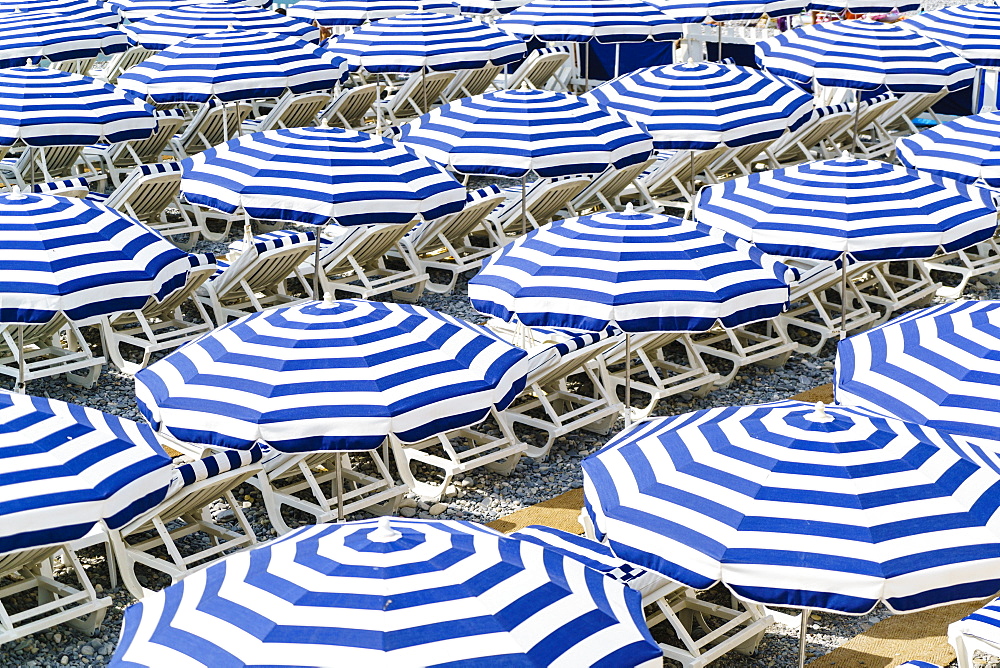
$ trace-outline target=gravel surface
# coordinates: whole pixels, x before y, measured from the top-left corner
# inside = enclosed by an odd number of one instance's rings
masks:
[[[411,496],[405,499],[399,512],[407,516],[448,518],[487,522],[582,485],[580,460],[601,447],[608,437],[579,431],[557,441],[545,461],[522,457],[509,478],[480,469],[455,479],[454,493],[438,505]],[[66,666],[101,665],[107,662],[118,638],[122,611],[133,600],[122,587],[111,589],[102,546],[85,551],[82,557],[92,580],[115,600],[97,637],[88,637],[63,625],[4,646],[0,654],[0,666]],[[701,398],[687,393],[661,402],[654,414],[668,415],[717,406],[757,403],[781,399],[832,381],[834,346],[830,343],[815,357],[794,356],[782,368],[772,369],[754,366],[743,370],[728,387],[718,389]],[[141,419],[134,403],[133,378],[106,366],[95,388],[87,389],[52,378],[29,383],[29,393],[87,405],[133,420]],[[822,655],[886,617],[888,611],[880,609],[859,618],[816,613],[810,620],[808,643],[809,656]],[[754,657],[731,654],[713,664],[720,667],[767,666],[795,666],[799,629],[776,624],[769,629]],[[466,280],[460,280],[455,291],[445,296],[426,292],[418,303],[477,323],[486,320],[468,304]],[[260,541],[274,535],[258,492],[247,485],[236,491]],[[974,282],[967,291],[968,298],[1000,299],[1000,287]],[[139,573],[145,585],[157,589],[167,585],[167,579],[147,573]],[[225,252],[226,244],[201,242],[195,250]],[[225,524],[227,510],[214,506],[212,515]],[[289,524],[307,523],[310,518],[304,515]],[[623,426],[620,420],[610,432],[615,433]],[[0,386],[10,388],[10,382],[0,380]],[[234,230],[233,239],[242,235],[242,230]]]

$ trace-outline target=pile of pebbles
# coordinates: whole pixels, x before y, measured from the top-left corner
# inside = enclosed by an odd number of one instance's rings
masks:
[[[404,499],[398,512],[405,517],[455,519],[486,523],[583,485],[580,460],[602,447],[609,437],[581,431],[559,438],[545,461],[522,457],[510,477],[480,469],[455,478],[450,495],[438,503],[410,496]],[[30,666],[45,667],[105,665],[118,639],[123,610],[134,601],[122,586],[111,589],[103,546],[87,549],[80,557],[97,587],[114,599],[97,637],[92,638],[64,625],[3,646],[0,650],[0,668]],[[703,397],[684,394],[662,401],[653,414],[668,415],[720,406],[752,404],[784,399],[832,381],[835,351],[831,342],[816,357],[794,356],[782,368],[770,369],[754,366],[742,370],[732,383]],[[85,389],[55,377],[31,382],[27,388],[30,394],[86,405],[131,420],[142,420],[135,403],[132,377],[106,365],[95,388]],[[813,613],[810,618],[807,649],[810,657],[825,654],[890,615],[883,607],[857,617]],[[754,656],[730,654],[713,664],[732,668],[797,666],[798,628],[776,624],[769,629]],[[467,296],[467,275],[450,294],[425,293],[417,304],[480,324],[486,319],[472,309]],[[236,491],[258,539],[263,541],[275,536],[259,493],[248,485]],[[974,280],[965,294],[969,298],[1000,299],[1000,287]],[[156,590],[170,584],[166,578],[146,571],[145,585]],[[201,242],[195,250],[225,253],[228,244]],[[227,522],[226,511],[219,507],[212,509],[217,522]],[[309,515],[294,516],[290,526],[311,522]],[[609,433],[615,434],[624,426],[620,420]],[[11,390],[11,382],[2,380],[0,386]],[[233,230],[232,238],[240,238],[243,230]]]

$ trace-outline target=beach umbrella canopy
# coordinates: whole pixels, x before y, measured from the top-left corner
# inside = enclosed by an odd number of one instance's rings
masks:
[[[117,79],[118,86],[159,103],[231,101],[279,97],[287,91],[298,94],[330,89],[349,75],[346,61],[309,42],[273,33],[227,30],[182,40],[128,70]]]
[[[270,10],[230,3],[211,3],[181,6],[131,23],[123,28],[128,37],[140,46],[153,50],[161,50],[193,37],[232,30],[239,30],[260,33],[271,33],[306,41],[319,42],[320,30],[304,20],[279,14]]]
[[[659,41],[679,39],[682,34],[682,27],[678,21],[664,13],[661,8],[644,0],[532,0],[497,21],[496,26],[527,40],[588,42],[592,40],[603,43],[641,42],[648,39]]]
[[[587,665],[653,668],[664,661],[644,622],[640,594],[573,559],[533,543],[517,540],[469,522],[384,519],[303,527],[265,545],[227,557],[128,608],[122,638],[111,666],[152,665],[166,660],[172,665],[369,665],[483,665],[563,668]]]
[[[768,605],[822,609],[837,613],[865,614],[881,603],[894,612],[910,612],[994,595],[1000,588],[1000,531],[995,520],[1000,502],[1000,476],[954,452],[944,435],[917,425],[857,408],[812,406],[795,400],[760,405],[717,408],[647,421],[618,434],[606,446],[583,461],[585,505],[599,539],[608,544],[617,556],[699,590],[722,582],[741,599]]]
[[[541,177],[549,177],[602,172],[609,164],[621,168],[646,161],[652,150],[652,142],[645,130],[614,113],[573,95],[541,90],[505,90],[453,101],[440,107],[399,128],[398,140],[416,152],[457,172],[467,174],[484,174],[520,178],[532,172]]]
[[[272,0],[212,0],[208,2],[204,0],[107,0],[107,4],[115,8],[119,15],[131,21],[135,21],[178,8],[191,5],[218,4],[234,4],[240,6],[270,8],[273,4]]]
[[[695,222],[658,214],[602,213],[557,221],[517,239],[487,259],[481,272],[469,282],[469,296],[478,311],[510,321],[515,316],[525,325],[597,330],[613,325],[627,332],[656,331],[705,331],[719,323],[729,328],[779,315],[788,301],[788,268],[742,240]]]
[[[863,407],[942,431],[997,441],[996,449],[1000,451],[1000,396],[997,391],[1000,381],[1000,301],[971,301],[953,302],[911,312],[882,325],[840,342],[838,348],[835,390],[838,403]]]
[[[425,70],[444,71],[481,68],[489,64],[503,65],[521,60],[525,53],[525,45],[521,40],[484,22],[475,19],[426,11],[419,11],[378,20],[331,39],[327,47],[331,52],[344,57],[352,66],[361,67],[370,72],[421,72]]]
[[[798,27],[757,42],[755,48],[756,58],[759,65],[772,73],[801,83],[869,90],[885,87],[895,93],[936,93],[944,89],[953,91],[971,86],[975,70],[973,65],[933,40],[896,25],[867,20],[847,20],[819,23]]]
[[[510,13],[512,11],[525,4],[528,0],[458,0],[461,12],[467,14],[489,14],[493,15]]]
[[[36,64],[43,58],[53,62],[84,58],[94,58],[102,54],[108,55],[125,51],[128,47],[128,41],[123,32],[91,20],[67,20],[67,15],[37,12],[19,12],[15,13],[0,13],[0,67],[5,68]]]
[[[642,124],[653,137],[655,147],[661,149],[713,149],[720,146],[737,147],[775,139],[789,129],[795,129],[811,117],[814,98],[799,89],[753,69],[718,63],[700,62],[643,68],[609,81],[582,96]]]
[[[969,4],[941,8],[919,14],[899,23],[903,27],[914,31],[951,49],[970,62],[979,66],[1000,66],[1000,6],[983,4]]]
[[[109,27],[117,27],[121,22],[121,18],[115,10],[105,3],[98,0],[11,0],[0,5],[0,13],[16,13],[39,12],[63,15],[66,21],[96,22]]]
[[[32,146],[89,145],[101,142],[118,142],[149,137],[157,128],[154,108],[133,95],[108,83],[73,73],[37,67],[0,69],[0,146],[10,146],[18,142]]]
[[[359,26],[368,22],[416,12],[432,12],[440,14],[457,14],[461,11],[458,5],[450,0],[432,0],[428,3],[417,0],[299,0],[287,8],[287,15],[315,22],[322,26]]]
[[[704,188],[698,198],[695,219],[755,243],[763,252],[822,260],[836,260],[846,253],[861,261],[926,258],[938,252],[962,249],[993,236],[997,222],[996,206],[989,191],[955,182],[942,180],[887,163],[853,159],[846,155],[840,159],[808,163],[737,178]]]
[[[333,221],[343,225],[418,222],[461,211],[465,203],[465,189],[442,168],[414,154],[389,139],[361,132],[321,126],[316,128],[289,128],[245,135],[183,160],[184,176],[180,188],[190,202],[228,213],[244,209],[252,218],[291,221],[320,225]]]
[[[157,504],[165,497],[171,474],[171,461],[147,426],[77,405],[54,400],[0,391],[0,460],[4,463],[0,481],[0,552],[70,542],[84,536],[102,520],[109,528],[117,529]]]
[[[191,264],[187,254],[139,222],[102,205],[78,198],[23,194],[16,192],[0,194],[0,254],[5,259],[0,265],[0,323],[45,324],[60,312],[73,321],[143,308],[151,298],[160,301],[184,285]]]
[[[937,176],[949,178],[968,183],[980,182],[993,188],[1000,188],[1000,112],[990,112],[981,114],[956,118],[916,134],[896,140],[896,154],[901,163],[906,167]]]
[[[259,441],[283,452],[376,449],[391,434],[408,443],[482,421],[493,407],[502,410],[522,391],[530,363],[526,353],[484,328],[421,307],[359,300],[327,300],[255,313],[223,326],[140,371],[136,377],[136,395],[141,413],[152,425],[180,441],[247,450]]]

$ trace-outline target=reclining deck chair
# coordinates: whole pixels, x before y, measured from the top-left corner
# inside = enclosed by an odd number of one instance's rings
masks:
[[[600,434],[606,434],[621,414],[624,407],[607,387],[606,373],[601,356],[622,339],[613,327],[600,332],[566,332],[559,330],[534,328],[530,332],[534,364],[528,375],[525,390],[521,397],[500,414],[513,432],[527,444],[526,455],[533,458],[546,457],[556,439],[579,428]],[[487,326],[516,345],[520,345],[517,332],[511,332],[509,324],[493,320]],[[529,437],[518,431],[519,424],[540,431],[546,436],[541,445],[535,445]]]
[[[97,78],[104,79],[113,85],[122,73],[140,63],[157,52],[138,46],[132,46],[128,50],[116,54],[106,63],[101,71],[96,74]]]
[[[245,133],[260,132],[270,130],[288,128],[311,127],[317,125],[317,116],[331,101],[330,95],[326,93],[318,93],[298,94],[287,93],[279,98],[277,102],[266,115],[258,119],[249,119],[243,122],[241,130]]]
[[[261,449],[256,446],[247,451],[227,450],[175,467],[166,497],[161,503],[118,530],[108,532],[123,582],[130,593],[140,600],[146,591],[139,582],[134,569],[140,564],[166,574],[175,582],[181,578],[196,564],[257,542],[252,528],[233,494],[233,490],[260,472]],[[239,526],[239,531],[225,527],[212,520],[207,512],[208,506],[221,498]],[[208,534],[212,542],[209,546],[196,549],[184,538],[196,533]],[[153,553],[158,547],[167,552],[166,558]],[[191,552],[185,557],[181,550]]]
[[[391,514],[395,511],[401,498],[408,490],[407,485],[396,483],[383,456],[378,450],[351,452],[318,452],[298,454],[279,453],[268,449],[262,462],[263,471],[249,482],[261,491],[270,522],[280,536],[290,530],[281,511],[285,506],[313,516],[317,523],[334,521],[352,513],[365,511],[375,514]]]
[[[572,54],[569,46],[564,45],[553,47],[546,47],[532,51],[516,70],[507,77],[504,86],[508,89],[517,90],[525,86],[535,90],[545,89],[564,92],[568,90],[565,82],[560,81],[556,75],[557,71],[567,62]]]
[[[365,122],[378,96],[378,84],[365,84],[346,89],[338,96],[333,97],[329,103],[318,115],[320,121],[325,120],[332,126],[336,126],[349,130],[360,130],[372,127],[370,123]]]
[[[51,545],[17,550],[0,555],[0,645],[50,628],[58,624],[66,623],[90,635],[94,635],[103,621],[108,607],[113,603],[111,597],[99,597],[79,559],[68,545]],[[54,557],[60,557],[63,567],[71,571],[79,583],[76,587],[56,580],[51,563]],[[16,612],[4,600],[17,595],[23,602],[32,589],[37,590],[36,605]]]
[[[442,71],[423,74],[413,74],[387,99],[376,101],[373,106],[388,116],[389,122],[395,125],[400,121],[420,116],[427,112],[438,103],[439,98],[455,76],[454,72]]]
[[[197,220],[193,220],[180,199],[181,165],[177,161],[153,164],[140,165],[109,195],[90,193],[87,198],[119,211],[144,223],[183,250],[188,250],[196,244],[201,234],[202,227]],[[171,220],[167,213],[168,208],[173,208],[175,219]]]
[[[716,382],[720,387],[729,385],[740,370],[751,364],[757,364],[770,368],[782,367],[798,347],[797,343],[788,338],[787,331],[770,323],[756,323],[732,328],[717,326],[706,332],[692,333],[690,336],[694,350],[703,358],[710,357],[722,360],[731,365],[731,369]]]
[[[123,177],[139,165],[160,163],[169,143],[180,130],[186,120],[182,109],[172,109],[156,112],[157,122],[157,131],[148,138],[121,142],[114,144],[100,144],[84,147],[82,154],[83,161],[94,171],[106,173],[114,186],[120,185]]]
[[[90,194],[89,183],[86,177],[80,176],[50,182],[32,185],[29,190],[34,194],[45,194],[66,197],[86,198]]]
[[[875,120],[876,127],[887,140],[921,132],[914,122],[922,114],[929,113],[936,119],[931,107],[945,97],[949,93],[945,87],[940,92],[932,93],[908,93],[901,95],[896,105],[889,108]]]
[[[625,407],[637,419],[648,416],[663,399],[686,392],[702,397],[717,387],[721,375],[710,370],[695,348],[693,340],[688,334],[673,332],[655,332],[631,335],[630,347],[633,361],[626,365],[625,343],[621,342],[604,354],[604,363],[607,370],[609,387],[613,388],[618,398],[623,398],[626,378],[630,371],[631,400],[648,396],[648,400],[640,407]]]
[[[957,299],[962,295],[971,279],[980,276],[988,276],[991,280],[997,276],[1000,271],[1000,245],[995,237],[970,247],[950,253],[944,253],[919,261],[928,272],[936,272],[959,275],[959,285],[939,288],[937,294],[947,299]]]
[[[815,108],[813,112],[813,116],[796,130],[784,134],[765,150],[765,154],[773,168],[832,157],[826,145],[832,135],[840,132],[853,122],[853,105],[846,103]]]
[[[16,379],[20,376],[24,383],[39,378],[65,374],[66,381],[91,388],[101,372],[105,359],[93,355],[77,324],[67,320],[62,314],[56,314],[48,323],[32,325],[0,324],[0,374]],[[23,387],[15,384],[16,391],[23,392]],[[66,345],[61,344],[64,338]]]
[[[450,278],[447,283],[435,283],[428,278],[425,288],[436,293],[446,293],[454,289],[459,276],[467,271],[479,268],[483,259],[497,250],[491,230],[485,223],[485,218],[505,197],[496,185],[468,192],[465,208],[462,211],[419,224],[401,240],[402,247],[414,263],[418,273],[429,275],[428,268],[447,272]],[[478,232],[483,241],[479,243],[473,241],[473,234]]]
[[[522,217],[521,190],[520,186],[503,189],[507,199],[485,217],[491,228],[494,240],[497,246],[503,246],[531,229],[537,229],[559,215],[560,211],[590,183],[590,178],[579,176],[540,178],[527,185],[524,195],[524,213]]]
[[[116,367],[126,373],[133,374],[147,365],[153,353],[177,347],[213,329],[213,323],[203,304],[193,298],[195,293],[218,269],[213,254],[193,254],[189,256],[191,264],[185,285],[175,291],[161,302],[151,299],[143,309],[102,318],[101,325],[105,352]],[[201,322],[191,322],[183,319],[180,306],[190,299],[201,318]],[[125,361],[122,346],[138,348],[142,355],[140,363]]]
[[[622,208],[618,197],[629,185],[634,185],[635,180],[656,162],[655,158],[651,158],[645,162],[620,169],[610,166],[604,171],[594,177],[584,189],[567,204],[567,208],[573,217],[597,212],[601,210],[613,211]]]
[[[707,169],[714,175],[716,181],[720,181],[739,176],[745,176],[755,172],[754,166],[760,162],[770,163],[765,151],[778,140],[774,139],[729,149]]]
[[[261,311],[270,306],[291,304],[304,300],[288,295],[285,285],[287,279],[297,277],[302,284],[306,283],[298,268],[314,250],[314,236],[313,232],[299,233],[287,231],[279,231],[246,239],[241,244],[230,246],[241,254],[235,259],[226,262],[216,261],[222,269],[196,290],[195,299],[210,307],[215,325],[221,325],[255,311]],[[249,222],[246,227],[246,238],[250,235]]]
[[[774,621],[763,606],[739,603],[734,597],[731,608],[699,599],[694,590],[649,570],[615,557],[610,548],[588,537],[574,535],[561,530],[543,526],[529,526],[513,533],[509,537],[538,544],[577,560],[641,593],[647,626],[651,629],[664,622],[668,623],[677,639],[675,643],[659,643],[665,657],[679,663],[685,668],[704,668],[733,650],[750,655],[755,651],[766,630]],[[587,536],[594,536],[591,528]]]
[[[868,263],[865,271],[861,268],[851,273],[858,290],[874,311],[881,315],[871,326],[887,323],[896,313],[909,308],[929,305],[943,285],[933,280],[925,264],[918,261]]]
[[[182,132],[170,139],[169,144],[174,157],[180,160],[239,136],[242,124],[249,116],[252,110],[252,105],[242,102],[222,104],[211,102],[202,105]]]
[[[478,69],[459,70],[454,78],[441,95],[441,100],[447,102],[457,99],[474,96],[486,93],[493,84],[501,70],[501,66],[488,64]]]
[[[24,189],[33,184],[71,177],[80,173],[78,162],[83,150],[83,146],[50,146],[40,147],[28,146],[16,157],[3,158],[0,162],[0,179],[6,185],[16,184]],[[95,173],[88,175],[91,181],[99,180],[100,174]]]
[[[394,299],[404,301],[416,301],[422,293],[428,277],[401,247],[401,241],[414,226],[409,223],[396,224],[376,224],[346,227],[328,226],[321,240],[320,261],[321,265],[320,284],[322,293],[341,291],[363,299],[390,292]],[[298,270],[303,291],[311,295],[314,256],[307,256]],[[402,261],[404,268],[398,270],[389,268],[384,260],[391,250]],[[412,285],[412,291],[401,290]]]
[[[974,668],[977,664],[973,662],[974,653],[978,651],[993,656],[1000,656],[1000,600],[994,599],[985,606],[958,621],[951,623],[947,631],[948,641],[954,649],[957,657],[958,668]]]
[[[894,150],[894,144],[890,141],[883,141],[874,123],[876,119],[887,113],[899,100],[893,93],[888,92],[864,101],[858,115],[857,124],[858,139],[855,143],[855,123],[854,119],[835,136],[831,138],[833,144],[862,158],[872,160],[884,157]]]
[[[621,192],[621,200],[634,202],[638,211],[658,211],[665,207],[677,208],[686,212],[690,210],[697,190],[698,177],[702,174],[728,150],[724,146],[708,150],[655,152],[656,162],[636,179],[633,185],[626,188]]]

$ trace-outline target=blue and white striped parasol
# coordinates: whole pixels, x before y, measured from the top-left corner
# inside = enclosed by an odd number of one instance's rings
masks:
[[[598,535],[619,557],[701,590],[722,582],[741,599],[771,605],[821,609],[838,613],[864,614],[880,603],[895,612],[908,612],[995,595],[1000,588],[1000,533],[995,520],[1000,502],[1000,476],[955,453],[944,434],[862,409],[784,401],[754,406],[724,407],[647,421],[617,435],[603,449],[583,461],[585,507]]]
[[[610,165],[620,168],[647,161],[653,144],[645,131],[616,114],[576,96],[543,90],[504,90],[454,101],[437,108],[400,128],[398,140],[414,151],[459,173],[493,175],[520,178],[532,172],[544,177],[601,172]]]
[[[775,139],[789,129],[795,129],[812,115],[813,97],[799,89],[753,69],[717,63],[700,62],[643,68],[610,81],[581,96],[643,124],[653,137],[655,147],[662,149],[713,149],[720,146],[737,147]]]
[[[229,30],[182,40],[128,70],[117,79],[117,85],[159,103],[195,102],[202,103],[215,99],[226,102],[259,98],[279,97],[287,91],[303,93],[330,89],[348,77],[348,65],[345,60],[309,42],[272,33]]]
[[[156,428],[183,442],[246,449],[258,441],[284,452],[376,449],[392,433],[405,442],[415,442],[442,432],[475,424],[485,418],[493,406],[502,411],[523,389],[530,362],[525,351],[507,343],[488,330],[424,308],[360,300],[324,301],[258,312],[221,327],[136,374],[136,398],[143,416]]]
[[[458,0],[461,12],[467,14],[494,15],[507,14],[525,4],[528,0]]]
[[[190,38],[230,30],[238,30],[261,33],[271,33],[306,41],[319,42],[320,30],[304,20],[279,14],[270,10],[231,3],[221,3],[188,5],[155,14],[124,26],[123,30],[137,45],[153,50],[161,50]]]
[[[941,8],[919,14],[899,23],[903,27],[914,31],[951,49],[967,60],[978,66],[1000,66],[1000,6],[985,4],[968,4]]]
[[[739,177],[701,190],[694,218],[754,243],[767,253],[833,261],[846,253],[861,261],[926,258],[941,250],[958,250],[992,237],[997,225],[996,206],[988,190],[928,176],[888,163],[845,158],[815,162]]]
[[[110,143],[150,137],[157,127],[154,108],[131,94],[108,83],[69,72],[35,67],[0,69],[0,146],[10,146],[19,141],[32,146],[91,145],[100,142]]]
[[[663,665],[662,654],[644,624],[640,594],[573,559],[536,544],[509,538],[472,522],[385,519],[302,527],[268,544],[227,557],[128,608],[121,641],[111,666],[192,665],[495,666],[574,668],[580,666],[651,667]]]
[[[513,241],[485,261],[482,271],[469,282],[469,296],[477,311],[511,321],[514,315],[525,325],[597,330],[613,325],[627,332],[656,331],[706,331],[720,322],[729,328],[779,315],[788,301],[788,268],[741,239],[717,232],[702,224],[669,216],[626,213],[603,213],[557,221]]]
[[[417,0],[300,0],[288,7],[287,12],[289,16],[300,18],[315,22],[322,26],[359,26],[368,22],[421,11],[443,14],[457,14],[461,11],[458,5],[450,0],[432,0],[428,2]]]
[[[475,19],[426,11],[419,11],[378,20],[331,39],[327,47],[333,53],[345,57],[352,66],[361,67],[370,72],[421,72],[425,70],[442,71],[481,68],[488,64],[502,65],[521,60],[525,53],[525,45],[521,40],[486,23]]]
[[[641,42],[647,40],[663,41],[680,39],[683,31],[680,23],[665,13],[661,7],[644,0],[532,0],[496,22],[497,27],[520,36],[526,40],[588,42],[592,40],[602,43]]]
[[[121,31],[94,21],[75,19],[70,22],[64,14],[33,12],[0,13],[0,68],[17,67],[40,62],[43,58],[53,62],[85,58],[94,58],[102,54],[108,55],[125,51],[128,47],[128,40]]]
[[[996,441],[996,450],[1000,450],[1000,348],[1000,301],[958,301],[912,312],[839,343],[835,388],[837,403],[863,407],[943,431]]]
[[[207,4],[204,0],[107,0],[107,4],[113,7],[122,17],[131,21],[137,21],[158,14],[185,6]],[[215,4],[224,2],[241,6],[269,8],[273,5],[273,0],[213,0]]]
[[[968,183],[982,183],[993,188],[1000,188],[1000,112],[988,112],[982,114],[956,118],[914,135],[902,137],[896,141],[896,155],[904,166],[919,171]]]
[[[150,299],[162,300],[185,283],[190,264],[187,254],[142,224],[111,209],[82,199],[14,193],[0,194],[0,284],[0,323],[44,324],[62,312],[72,321],[143,308]]]
[[[291,221],[320,225],[333,221],[342,225],[418,222],[461,211],[465,202],[465,189],[439,166],[415,155],[391,140],[361,132],[322,127],[283,129],[245,135],[186,159],[181,189],[190,202],[228,213],[244,209],[252,218]]]
[[[171,460],[159,445],[149,427],[88,408],[53,400],[0,391],[0,460],[3,472],[0,478],[0,552],[68,542],[83,537],[102,520],[111,528],[118,528],[159,503],[165,497],[171,474]]]
[[[117,27],[121,22],[121,18],[115,10],[100,0],[11,0],[0,5],[0,14],[13,13],[42,12],[64,15],[64,20],[71,21],[90,21],[111,27]]]
[[[844,20],[802,26],[757,42],[755,51],[758,64],[774,74],[805,84],[816,82],[820,85],[872,90],[885,86],[894,93],[936,93],[946,88],[953,91],[971,86],[975,70],[973,65],[937,42],[895,25],[866,20]]]

